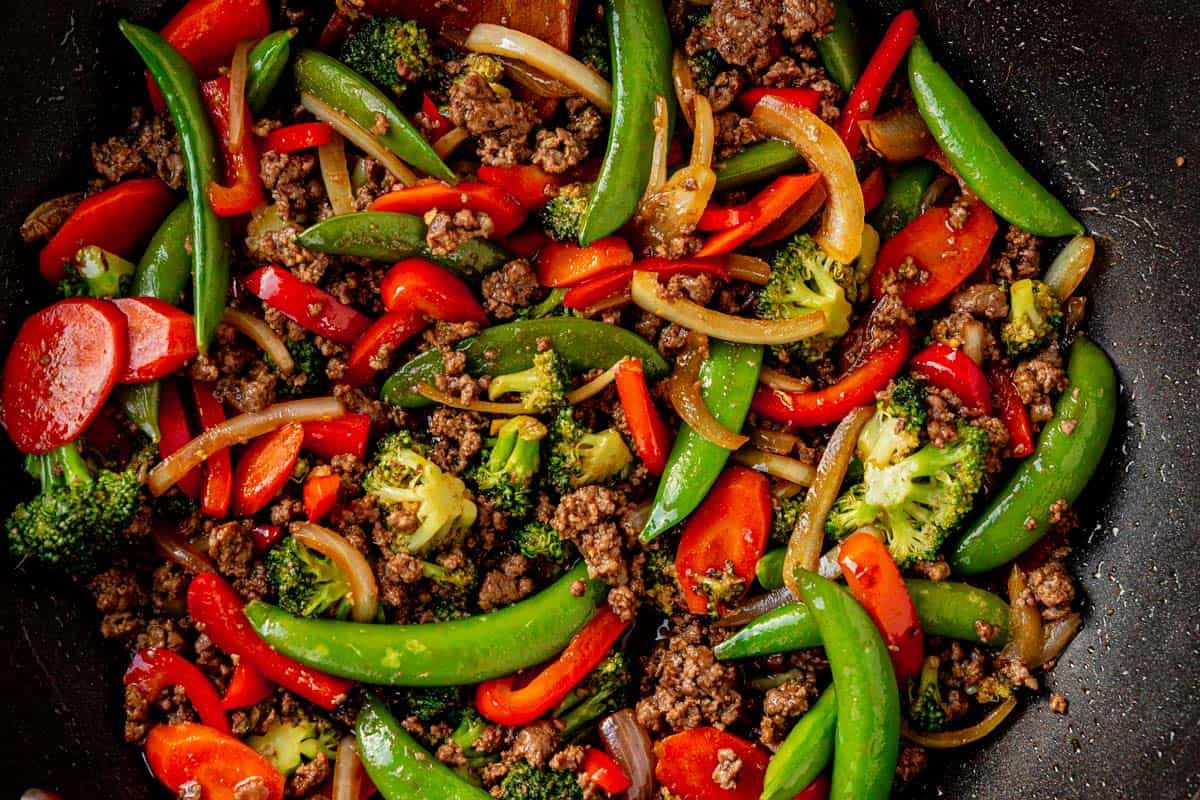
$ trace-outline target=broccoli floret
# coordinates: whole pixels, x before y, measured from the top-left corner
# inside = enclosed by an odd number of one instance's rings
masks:
[[[591,18],[580,27],[576,33],[573,51],[576,58],[591,67],[599,74],[607,80],[611,77],[610,51],[606,25],[601,19]]]
[[[620,434],[612,428],[599,432],[590,432],[576,421],[572,409],[564,408],[556,417],[550,431],[551,448],[547,462],[546,477],[552,488],[561,495],[581,486],[604,482],[624,471],[632,462],[633,456]]]
[[[853,309],[847,298],[844,283],[853,280],[853,270],[826,255],[809,235],[802,234],[795,237],[773,256],[770,280],[760,293],[756,305],[757,317],[767,320],[789,319],[818,311],[825,313],[826,328],[823,333],[776,350],[782,357],[813,361],[824,358],[835,342],[848,331]]]
[[[426,725],[457,718],[462,708],[462,700],[458,687],[408,687],[401,691],[408,714],[415,717]]]
[[[432,551],[456,543],[475,522],[477,509],[464,482],[456,476],[444,471],[426,457],[424,449],[408,432],[395,432],[381,439],[377,446],[372,465],[363,478],[362,487],[386,511],[405,507],[416,514],[419,526],[414,530],[398,531],[394,549],[403,549],[413,553]]]
[[[82,456],[78,444],[73,442],[45,454],[26,457],[26,468],[41,484],[40,492],[32,499],[16,506],[6,523],[11,551],[16,557],[34,559],[47,566],[83,575],[96,573],[121,543],[123,531],[130,525],[141,504],[141,478],[138,470],[132,466],[121,472],[99,469],[94,472]]]
[[[525,761],[519,761],[512,765],[500,786],[499,800],[583,800],[584,795],[574,772],[549,768],[534,768]]]
[[[646,586],[646,595],[667,618],[684,609],[685,605],[677,576],[674,559],[674,547],[666,544],[665,537],[661,537],[645,550],[646,559],[644,571],[644,578]]]
[[[723,569],[710,568],[697,578],[694,585],[695,591],[705,598],[709,614],[716,617],[723,611],[737,604],[745,593],[746,580],[736,574],[733,563],[727,560]]]
[[[909,688],[909,717],[914,727],[919,730],[934,732],[943,730],[947,721],[947,715],[938,676],[941,658],[932,655],[925,658],[918,680]]]
[[[1009,290],[1010,313],[1001,330],[1001,337],[1009,356],[1018,357],[1042,349],[1056,333],[1063,317],[1061,304],[1051,289],[1044,282],[1028,279],[1013,282]]]
[[[559,287],[551,290],[543,300],[534,305],[523,308],[517,314],[517,319],[538,319],[553,315],[561,306],[567,292],[566,288]]]
[[[461,749],[466,761],[457,771],[473,783],[479,782],[469,771],[479,769],[497,759],[497,755],[478,751],[474,748],[487,728],[487,722],[474,707],[468,705],[461,708],[461,719],[449,739]]]
[[[504,75],[504,64],[496,58],[488,55],[476,53],[469,53],[463,60],[463,69],[460,75],[460,79],[469,74],[478,74],[491,84],[496,85]]]
[[[918,560],[934,560],[944,540],[959,528],[972,508],[974,498],[981,486],[990,438],[983,429],[960,422],[957,441],[942,448],[929,444],[895,464],[881,468],[867,464],[862,483],[854,485],[837,499],[826,521],[826,533],[840,540],[864,525],[876,524],[884,530],[889,550],[900,567],[907,567]]]
[[[546,426],[531,416],[518,416],[507,419],[500,424],[496,439],[483,463],[471,472],[477,491],[487,496],[495,508],[519,518],[527,517],[532,511],[535,500],[534,483],[539,466],[541,441],[547,435]],[[531,389],[531,393],[544,391],[545,386]]]
[[[863,462],[878,467],[885,467],[914,452],[920,445],[920,435],[926,423],[927,414],[923,386],[910,377],[902,377],[893,382],[886,396],[877,401],[876,412],[860,433],[857,445],[857,455]]]
[[[564,741],[569,741],[588,730],[590,726],[603,717],[628,705],[631,699],[632,681],[632,665],[629,657],[619,651],[614,651],[598,664],[564,699],[552,714],[564,724],[562,735]]]
[[[566,394],[570,387],[570,374],[564,362],[553,349],[536,354],[529,369],[493,377],[488,390],[489,399],[494,400],[510,393],[519,395],[522,404],[529,413],[542,413],[556,410],[566,404]]]
[[[190,498],[176,488],[157,498],[153,498],[152,505],[156,515],[174,523],[179,523],[197,514],[199,510],[199,504],[198,500]]]
[[[321,353],[314,341],[308,338],[285,340],[285,345],[293,359],[294,367],[291,375],[276,382],[276,396],[288,398],[307,396],[322,390],[326,383],[326,373],[327,359]],[[278,366],[267,356],[265,362],[278,373]]]
[[[280,606],[291,613],[307,617],[321,616],[332,608],[342,615],[349,610],[350,586],[342,571],[327,557],[307,547],[289,535],[273,546],[267,554],[266,562],[268,579],[277,594]]]
[[[584,184],[571,184],[560,189],[558,194],[547,202],[538,215],[539,221],[547,236],[559,242],[574,242],[578,240],[582,221],[588,209],[590,187]]]
[[[440,620],[460,619],[472,615],[474,602],[479,584],[478,567],[466,560],[461,566],[450,569],[432,562],[422,562],[422,575],[429,580],[430,598],[430,607],[435,617]]]
[[[790,540],[798,520],[803,510],[806,497],[804,493],[800,493],[790,497],[773,499],[772,530],[770,536],[771,543],[778,545],[787,545]]]
[[[707,48],[696,52],[687,59],[698,89],[705,90],[710,88],[719,74],[730,67],[715,48]]]
[[[249,737],[247,743],[274,766],[284,776],[290,776],[297,768],[323,754],[330,759],[335,758],[340,736],[336,728],[325,718],[312,718],[298,711],[294,716],[287,719],[274,719],[263,734]]]
[[[560,565],[565,564],[571,554],[568,544],[553,527],[548,524],[532,520],[517,531],[515,538],[518,549],[526,558],[546,561]]]
[[[131,262],[97,246],[89,245],[77,251],[73,263],[67,266],[65,276],[55,287],[60,297],[114,298],[127,295],[131,286],[136,268]]]
[[[1013,691],[1012,686],[1005,681],[991,674],[982,680],[975,686],[975,699],[982,704],[992,704],[1002,702],[1010,697]]]
[[[374,17],[365,21],[346,41],[342,50],[342,60],[354,70],[397,95],[401,95],[415,82],[426,80],[433,74],[434,56],[428,32],[415,21],[389,17]]]

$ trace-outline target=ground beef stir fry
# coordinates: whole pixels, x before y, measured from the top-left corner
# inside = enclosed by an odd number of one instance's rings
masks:
[[[952,87],[905,12],[893,19],[861,74],[850,72],[843,13],[832,0],[617,1],[621,14],[581,2],[569,55],[521,34],[481,24],[466,37],[427,15],[419,22],[377,14],[378,2],[342,2],[318,41],[296,8],[276,33],[263,0],[227,20],[197,0],[171,26],[211,24],[231,43],[210,61],[141,26],[121,24],[160,90],[91,151],[94,172],[71,194],[43,203],[20,229],[61,298],[26,321],[4,366],[2,421],[38,484],[5,525],[14,559],[82,578],[94,598],[100,634],[127,646],[124,736],[176,796],[348,800],[360,757],[382,797],[491,796],[502,799],[826,797],[831,764],[863,759],[869,731],[889,742],[853,780],[832,769],[835,793],[872,800],[920,777],[936,749],[980,739],[1023,697],[1043,692],[1052,711],[1068,714],[1068,699],[1044,685],[1081,621],[1070,557],[1076,498],[1104,451],[1116,397],[1107,358],[1079,332],[1085,306],[1076,293],[1094,249],[1079,223],[1047,193],[1033,213],[1013,208],[1013,186],[1041,188],[1015,162],[968,185],[938,147],[950,124],[993,135],[970,107],[924,121]],[[1078,474],[1014,481],[1033,459],[1070,459]],[[635,55],[609,52],[628,24],[648,43]],[[880,699],[862,717],[836,719],[868,687]],[[219,151],[222,172],[199,156]]]

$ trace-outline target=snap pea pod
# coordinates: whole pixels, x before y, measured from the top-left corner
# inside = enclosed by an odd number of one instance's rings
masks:
[[[851,91],[862,71],[862,56],[856,18],[847,0],[834,0],[835,17],[832,30],[823,37],[815,39],[815,44],[824,66],[830,77],[847,93]]]
[[[782,574],[783,567],[787,552],[786,548],[777,548],[766,553],[759,560],[756,566],[756,577],[760,585],[767,590],[778,589],[784,585]]]
[[[910,222],[918,216],[922,197],[937,173],[937,166],[923,159],[910,164],[890,179],[887,184],[884,198],[874,216],[875,223],[884,242],[893,237]]]
[[[919,34],[913,42],[908,59],[909,82],[922,117],[937,142],[959,175],[984,203],[1007,221],[1031,233],[1042,236],[1063,236],[1084,234],[1084,228],[1059,201],[1018,162],[963,91],[935,60]]]
[[[963,583],[944,581],[937,582],[921,579],[907,579],[905,584],[925,634],[941,636],[998,647],[1007,642],[1009,609],[1007,603],[993,593]],[[750,622],[731,637],[716,646],[715,653],[720,660],[738,659],[793,651],[821,645],[820,633],[809,609],[803,603],[795,602],[783,606]],[[995,635],[985,642],[979,635],[976,625],[977,620],[987,623],[995,629]]]
[[[717,176],[716,191],[727,191],[773,177],[792,168],[801,167],[806,163],[802,156],[787,143],[777,140],[769,140],[749,145],[725,160],[715,165],[714,170]]]
[[[473,785],[433,756],[401,726],[382,701],[372,693],[367,693],[355,723],[355,732],[360,759],[374,785],[385,800],[490,800],[492,796]]]
[[[122,19],[119,24],[121,32],[139,54],[161,91],[178,133],[186,172],[192,219],[191,242],[192,248],[193,312],[197,345],[200,352],[205,353],[223,314],[229,283],[230,260],[229,231],[227,223],[214,213],[208,201],[207,192],[210,184],[221,179],[216,142],[199,90],[197,79],[188,62],[160,34]]]
[[[675,439],[646,524],[641,534],[642,541],[648,542],[680,522],[695,510],[719,476],[731,452],[705,439],[688,425],[684,424]],[[757,383],[763,355],[763,347],[712,340],[709,354],[700,370],[700,390],[707,407],[721,424],[733,431],[740,431],[747,415]]]
[[[675,106],[671,73],[672,43],[663,3],[658,0],[607,0],[606,9],[613,79],[613,108],[606,151],[580,230],[580,241],[584,246],[616,232],[633,216],[649,181],[654,137],[655,98],[661,96],[667,100],[668,122],[673,118]]]
[[[811,610],[820,632],[836,691],[837,709],[830,800],[885,800],[889,797],[899,753],[900,709],[898,687],[887,647],[869,615],[845,589],[813,572],[802,570],[796,576],[802,599]]]
[[[301,663],[341,677],[376,685],[415,686],[450,686],[474,684],[533,666],[559,653],[591,617],[608,592],[602,581],[586,581],[584,595],[575,597],[571,585],[587,578],[587,566],[581,563],[538,594],[500,610],[460,620],[422,625],[363,624],[332,619],[314,619],[295,616],[258,600],[247,605],[245,611],[252,627],[272,648]]]
[[[271,33],[259,41],[249,54],[246,88],[246,101],[251,110],[256,113],[261,112],[266,105],[286,70],[290,58],[291,42],[296,32],[292,30],[285,30]]]
[[[376,86],[341,62],[319,51],[303,49],[294,58],[293,69],[297,91],[313,95],[344,114],[368,132],[379,128],[378,115],[382,115],[387,127],[386,132],[376,135],[377,139],[403,161],[431,176],[451,184],[457,183],[455,174],[442,160],[428,142],[415,128],[391,100]]]
[[[392,262],[412,257],[421,257],[451,269],[468,279],[476,279],[506,263],[511,258],[499,245],[487,239],[473,238],[463,243],[453,252],[445,256],[434,256],[426,243],[426,225],[420,217],[408,214],[384,212],[361,212],[330,217],[308,228],[296,238],[305,249],[328,254],[359,257],[381,261]]]
[[[818,700],[795,724],[783,743],[769,761],[764,777],[764,786],[760,800],[788,800],[795,797],[823,771],[833,757],[837,709],[836,689],[832,685],[823,692]]]
[[[1068,384],[1056,406],[1054,415],[1043,428],[1033,454],[1026,458],[986,509],[948,553],[947,559],[955,574],[976,574],[996,568],[1014,559],[1038,541],[1050,527],[1050,508],[1060,499],[1072,504],[1085,488],[1103,458],[1115,419],[1118,390],[1116,373],[1106,353],[1084,336],[1077,336],[1070,349],[1067,370]]]
[[[571,371],[578,372],[594,369],[607,369],[622,358],[628,356],[641,359],[646,376],[651,379],[662,378],[669,370],[667,363],[650,343],[628,330],[597,321],[571,317],[550,317],[519,321],[487,328],[478,335],[459,342],[454,348],[467,356],[467,372],[474,374],[506,374],[530,368],[539,349],[539,340],[546,339]],[[420,383],[432,383],[443,370],[443,357],[440,351],[429,350],[410,360],[390,376],[382,389],[381,398],[391,404],[407,408],[428,406],[432,403],[415,390]]]

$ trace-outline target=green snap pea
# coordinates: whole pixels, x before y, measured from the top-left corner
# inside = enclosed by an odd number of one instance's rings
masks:
[[[490,800],[491,795],[470,783],[425,750],[415,738],[402,728],[394,716],[377,696],[367,692],[355,723],[355,733],[360,759],[374,785],[385,800],[411,800],[418,798],[445,800]]]
[[[291,41],[296,32],[292,30],[284,30],[271,33],[259,41],[249,54],[246,90],[246,101],[252,111],[258,114],[265,107],[287,68],[290,57]]]
[[[764,777],[764,786],[760,800],[788,800],[798,795],[822,772],[833,758],[837,710],[836,689],[831,686],[823,692],[817,702],[800,718],[778,750],[770,759]]]
[[[412,257],[421,257],[453,270],[465,278],[475,279],[500,267],[512,258],[497,244],[484,238],[473,238],[463,243],[449,255],[437,256],[432,254],[426,242],[426,226],[421,217],[409,214],[369,211],[331,217],[307,228],[296,239],[306,249],[327,254],[360,257],[380,261],[392,262]]]
[[[802,166],[806,163],[803,157],[787,143],[777,140],[769,140],[749,145],[725,160],[715,165],[714,170],[717,176],[716,191],[727,191],[773,177],[793,168]]]
[[[802,599],[811,610],[821,635],[836,691],[837,709],[830,800],[885,800],[889,797],[899,753],[900,708],[898,687],[887,647],[867,612],[845,589],[813,572],[802,570],[796,576]]]
[[[474,684],[533,666],[560,653],[591,617],[608,592],[602,581],[587,581],[584,595],[576,597],[571,585],[587,578],[587,566],[581,563],[538,594],[500,610],[460,620],[422,625],[365,624],[335,620],[299,617],[260,601],[253,601],[244,609],[251,625],[266,642],[281,653],[301,663],[344,678],[376,685],[411,686],[450,686]]]
[[[193,311],[197,345],[200,352],[205,353],[223,314],[228,289],[231,257],[228,224],[214,213],[207,199],[208,185],[221,179],[216,141],[199,89],[196,77],[187,61],[158,34],[146,28],[122,20],[119,24],[122,33],[138,53],[161,91],[178,133],[186,172],[191,211]]]
[[[824,36],[815,40],[816,47],[826,70],[835,83],[847,93],[851,91],[862,71],[862,60],[860,42],[855,16],[847,0],[834,0],[835,16],[832,30]]]
[[[756,566],[756,577],[760,585],[767,590],[778,589],[784,585],[782,574],[784,562],[786,557],[787,548],[777,548],[766,553],[759,560]]]
[[[887,184],[884,198],[874,216],[875,224],[884,242],[891,238],[918,216],[922,197],[937,173],[937,166],[923,159],[910,164],[890,179]]]
[[[908,59],[909,82],[922,117],[939,145],[963,180],[986,205],[1012,224],[1039,236],[1063,236],[1084,234],[1084,228],[1061,203],[1018,162],[946,70],[937,63],[919,34],[913,42]]]
[[[995,594],[963,583],[908,578],[905,583],[923,629],[926,634],[1000,647],[1007,642],[1009,609],[1007,603]],[[715,651],[718,659],[727,660],[769,655],[820,646],[822,641],[811,611],[803,603],[795,602],[783,606],[750,622],[733,636],[717,645]],[[994,635],[985,642],[979,635],[977,620],[994,627]]]
[[[634,215],[650,177],[656,97],[661,96],[667,101],[669,123],[673,117],[675,105],[671,73],[672,43],[663,3],[658,0],[607,0],[605,17],[608,27],[613,78],[613,108],[606,151],[599,175],[593,187],[588,206],[580,231],[580,241],[584,246],[616,232]]]
[[[699,505],[719,476],[731,452],[705,439],[685,423],[676,436],[646,524],[641,534],[642,541],[648,542],[683,520]],[[763,355],[763,347],[712,340],[709,354],[700,370],[700,388],[703,399],[715,418],[732,431],[740,431],[747,415],[757,383]]]
[[[1067,368],[1068,385],[1057,403],[1054,415],[1043,428],[1033,454],[1022,462],[1006,485],[948,553],[947,559],[955,574],[978,574],[998,567],[1014,559],[1038,541],[1050,527],[1051,506],[1061,499],[1072,504],[1085,488],[1103,458],[1115,419],[1118,389],[1116,373],[1110,360],[1099,347],[1083,336],[1077,336],[1070,350]]]
[[[651,344],[629,330],[597,321],[571,317],[550,317],[525,320],[489,327],[476,336],[459,342],[454,348],[467,356],[467,372],[474,374],[506,374],[530,368],[539,349],[539,340],[546,339],[573,372],[581,372],[593,369],[607,369],[626,356],[641,358],[646,376],[651,379],[661,378],[669,372],[668,364]],[[441,351],[429,350],[410,360],[390,376],[382,389],[381,398],[391,404],[407,408],[428,406],[432,402],[415,391],[420,383],[432,383],[445,367]]]
[[[456,183],[456,176],[392,101],[376,86],[341,62],[321,52],[307,49],[300,51],[294,60],[293,67],[297,92],[311,94],[344,114],[367,131],[377,130],[379,114],[386,123],[387,131],[375,137],[404,162],[433,177],[451,184]]]

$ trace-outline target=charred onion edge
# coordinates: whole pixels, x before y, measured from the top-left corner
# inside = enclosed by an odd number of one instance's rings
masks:
[[[724,256],[725,266],[732,279],[741,280],[759,285],[765,285],[770,279],[770,265],[764,260],[758,257],[735,253],[729,253]]]
[[[560,50],[528,34],[504,26],[487,23],[478,23],[470,32],[465,42],[466,48],[474,52],[510,57],[529,65],[576,91],[608,115],[612,113],[612,89],[610,84],[588,66]]]
[[[291,535],[302,544],[330,558],[345,576],[350,587],[351,599],[351,616],[354,621],[363,623],[373,621],[375,617],[378,598],[378,588],[375,577],[364,555],[341,535],[325,527],[311,523],[302,523],[294,528]]]
[[[157,526],[152,529],[151,537],[159,551],[171,561],[195,576],[207,572],[216,572],[216,568],[211,560],[175,532]]]

